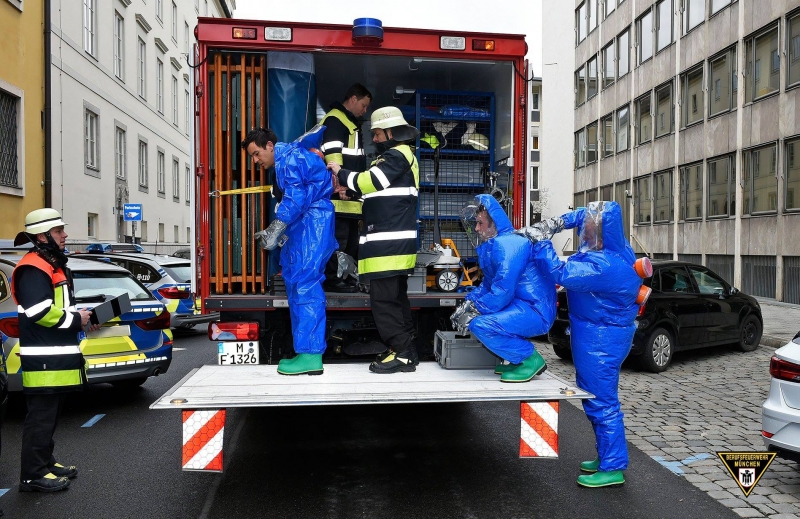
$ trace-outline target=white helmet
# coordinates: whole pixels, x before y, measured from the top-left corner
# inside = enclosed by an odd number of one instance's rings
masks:
[[[371,129],[392,129],[393,138],[395,141],[402,142],[414,139],[418,136],[419,132],[416,128],[408,124],[399,109],[393,106],[387,106],[375,110],[371,116]]]
[[[56,227],[62,226],[66,225],[59,212],[51,208],[43,208],[29,212],[25,219],[25,230],[17,234],[14,241],[14,246],[18,246],[29,242],[29,238],[25,235],[36,235],[41,233],[45,233]]]

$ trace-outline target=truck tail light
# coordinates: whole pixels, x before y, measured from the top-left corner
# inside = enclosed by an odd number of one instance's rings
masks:
[[[165,310],[160,314],[151,318],[134,321],[134,324],[144,331],[152,331],[166,329],[170,328],[171,318],[170,311]]]
[[[9,318],[0,319],[0,332],[9,337],[19,338],[19,323],[17,317],[7,317]]]
[[[783,360],[775,356],[771,358],[769,369],[771,376],[777,379],[795,382],[800,382],[800,365]]]
[[[232,28],[232,39],[242,39],[253,40],[257,39],[257,32],[255,28]]]
[[[495,40],[488,40],[472,39],[472,50],[479,51],[495,51]]]
[[[259,336],[259,322],[214,322],[209,324],[208,329],[208,334],[209,340],[216,341],[238,340],[243,341],[257,341]]]
[[[292,41],[292,29],[284,27],[265,27],[265,40],[270,41]]]
[[[192,294],[189,290],[181,290],[176,287],[170,287],[166,288],[162,288],[157,290],[160,295],[165,298],[170,299],[186,299],[191,298]]]

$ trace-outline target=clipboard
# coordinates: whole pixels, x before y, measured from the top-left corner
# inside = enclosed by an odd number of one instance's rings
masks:
[[[84,331],[88,332],[89,326],[101,324],[109,321],[114,318],[119,316],[132,310],[129,293],[126,293],[105,302],[93,308],[91,312],[89,323],[84,327]]]

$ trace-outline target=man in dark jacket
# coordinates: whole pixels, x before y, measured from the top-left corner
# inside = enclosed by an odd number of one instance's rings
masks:
[[[20,232],[14,240],[15,247],[30,241],[34,249],[25,255],[13,271],[11,285],[13,297],[18,306],[20,355],[23,389],[26,398],[27,412],[23,425],[20,491],[53,492],[68,488],[70,479],[77,476],[76,466],[63,466],[55,461],[53,437],[66,393],[82,389],[86,380],[85,363],[79,345],[78,333],[89,323],[91,311],[75,309],[71,274],[66,266],[67,258],[64,252],[67,236],[61,216],[55,209],[46,208],[33,211],[25,217],[25,231]],[[100,328],[92,325],[91,330]]]
[[[361,132],[361,123],[358,118],[365,114],[372,98],[371,93],[363,85],[356,83],[347,90],[342,101],[333,103],[330,110],[320,123],[326,127],[324,132],[320,149],[324,155],[325,163],[335,163],[351,171],[362,171],[366,169],[366,159],[363,147],[363,136]],[[356,197],[355,192],[339,184],[334,177],[334,192],[331,198],[335,211],[335,236],[339,246],[339,251],[348,254],[355,260],[358,254],[359,224],[362,213],[362,202]],[[327,264],[325,272],[326,280],[323,286],[326,291],[341,292],[356,292],[356,287],[337,277],[338,267],[337,254],[333,254]]]

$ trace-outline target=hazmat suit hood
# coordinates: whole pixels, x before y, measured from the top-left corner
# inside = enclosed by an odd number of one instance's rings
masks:
[[[476,196],[472,202],[461,210],[460,215],[467,236],[475,247],[478,247],[490,239],[506,234],[513,233],[514,229],[507,215],[496,199],[489,194],[482,194]],[[479,235],[475,229],[477,214],[485,209],[494,224],[497,233],[490,236],[484,235]]]
[[[609,201],[598,201],[589,203],[586,207],[569,214],[573,222],[564,221],[566,227],[577,227],[579,238],[579,252],[605,250],[623,253],[632,252],[628,243],[624,236],[622,210],[617,202]]]

